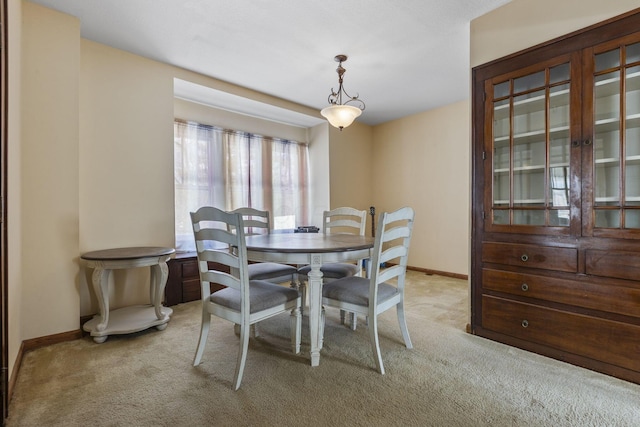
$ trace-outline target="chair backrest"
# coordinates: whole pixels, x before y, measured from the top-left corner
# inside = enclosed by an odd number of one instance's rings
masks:
[[[248,207],[241,207],[230,212],[233,213],[237,213],[241,215],[243,220],[245,235],[269,234],[271,231],[271,224],[269,211],[260,210]]]
[[[248,310],[249,299],[244,297],[248,292],[248,282],[247,259],[244,230],[242,215],[237,213],[229,213],[213,207],[202,207],[195,212],[190,213],[193,227],[202,291],[202,300],[208,299],[210,292],[210,283],[216,283],[239,290],[243,297],[243,306],[246,299],[246,309]],[[214,262],[229,267],[230,273],[209,269],[209,262]]]
[[[349,207],[340,207],[335,209],[323,212],[323,234],[340,233],[344,233],[364,235],[365,233],[367,210],[359,210]]]
[[[403,292],[410,243],[415,213],[411,207],[405,207],[393,212],[385,212],[379,216],[373,252],[371,259],[373,270],[370,274],[371,290],[374,300],[377,300],[377,284],[388,282],[392,279],[397,278],[397,288]],[[393,263],[386,264],[393,259]]]

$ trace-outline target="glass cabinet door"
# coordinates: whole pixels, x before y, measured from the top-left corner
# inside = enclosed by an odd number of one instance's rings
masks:
[[[594,94],[593,117],[593,173],[594,195],[591,201],[594,233],[626,229],[640,229],[640,42],[616,47],[593,55],[594,65],[593,86]]]
[[[488,91],[492,97],[492,134],[490,140],[492,165],[491,226],[531,226],[568,228],[570,216],[570,150],[571,146],[570,139],[570,63],[566,61],[525,75],[504,79],[494,79]]]

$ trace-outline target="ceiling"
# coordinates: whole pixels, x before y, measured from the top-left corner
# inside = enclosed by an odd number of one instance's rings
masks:
[[[81,37],[109,46],[206,75],[319,110],[327,106],[330,90],[338,88],[335,55],[346,54],[344,87],[350,95],[358,95],[366,104],[366,109],[357,121],[374,125],[469,98],[469,22],[511,0],[323,0],[182,0],[30,0],[35,3],[78,17],[81,23]],[[221,94],[181,82],[188,90],[181,96],[196,98],[201,102]],[[246,114],[269,115],[265,112],[251,112],[252,107],[244,106]]]

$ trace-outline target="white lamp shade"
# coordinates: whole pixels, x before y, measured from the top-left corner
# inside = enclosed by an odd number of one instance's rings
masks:
[[[331,125],[342,130],[342,128],[347,127],[362,113],[361,109],[354,106],[344,105],[332,105],[321,110],[321,115],[327,119]]]

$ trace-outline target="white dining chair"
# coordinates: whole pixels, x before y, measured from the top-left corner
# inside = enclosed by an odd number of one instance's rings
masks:
[[[249,280],[267,280],[271,282],[281,283],[288,281],[293,287],[298,288],[297,272],[297,268],[291,265],[272,262],[261,262],[248,264]],[[245,236],[261,234],[268,234],[272,231],[270,215],[268,211],[247,207],[241,207],[230,212],[234,213],[238,213],[242,215],[243,219]]]
[[[341,207],[331,210],[323,212],[323,234],[335,234],[340,233],[365,235],[365,231],[367,210],[360,210],[350,207]],[[362,268],[363,260],[357,260],[356,262],[346,263],[326,263],[321,266],[321,271],[323,274],[323,284],[336,279],[362,274]],[[308,281],[308,275],[311,269],[309,265],[298,268],[298,280],[299,280],[304,303],[306,295],[306,287],[305,282]],[[354,313],[350,313],[350,326],[355,331],[357,323],[357,315]],[[345,311],[340,311],[341,323],[344,324],[345,318]]]
[[[331,307],[367,316],[370,339],[377,369],[381,374],[385,372],[380,350],[378,331],[378,315],[395,306],[399,325],[406,347],[410,349],[412,345],[406,323],[404,305],[405,277],[410,243],[415,213],[411,207],[404,207],[394,212],[381,214],[378,221],[369,277],[351,276],[329,282],[323,286],[322,297],[323,307]],[[323,311],[322,328],[326,320]]]
[[[213,207],[204,207],[190,213],[194,232],[201,284],[202,300],[202,313],[200,334],[193,363],[194,367],[200,364],[209,332],[212,315],[222,318],[239,325],[240,344],[232,388],[238,390],[241,383],[246,360],[251,325],[271,317],[285,313],[290,313],[291,340],[292,350],[297,355],[300,351],[302,318],[300,309],[302,300],[297,290],[262,280],[250,280],[249,276],[244,231],[245,226],[241,214],[225,212]],[[210,269],[209,262],[229,267],[230,273]],[[210,283],[217,283],[227,287],[214,293],[210,293]]]

